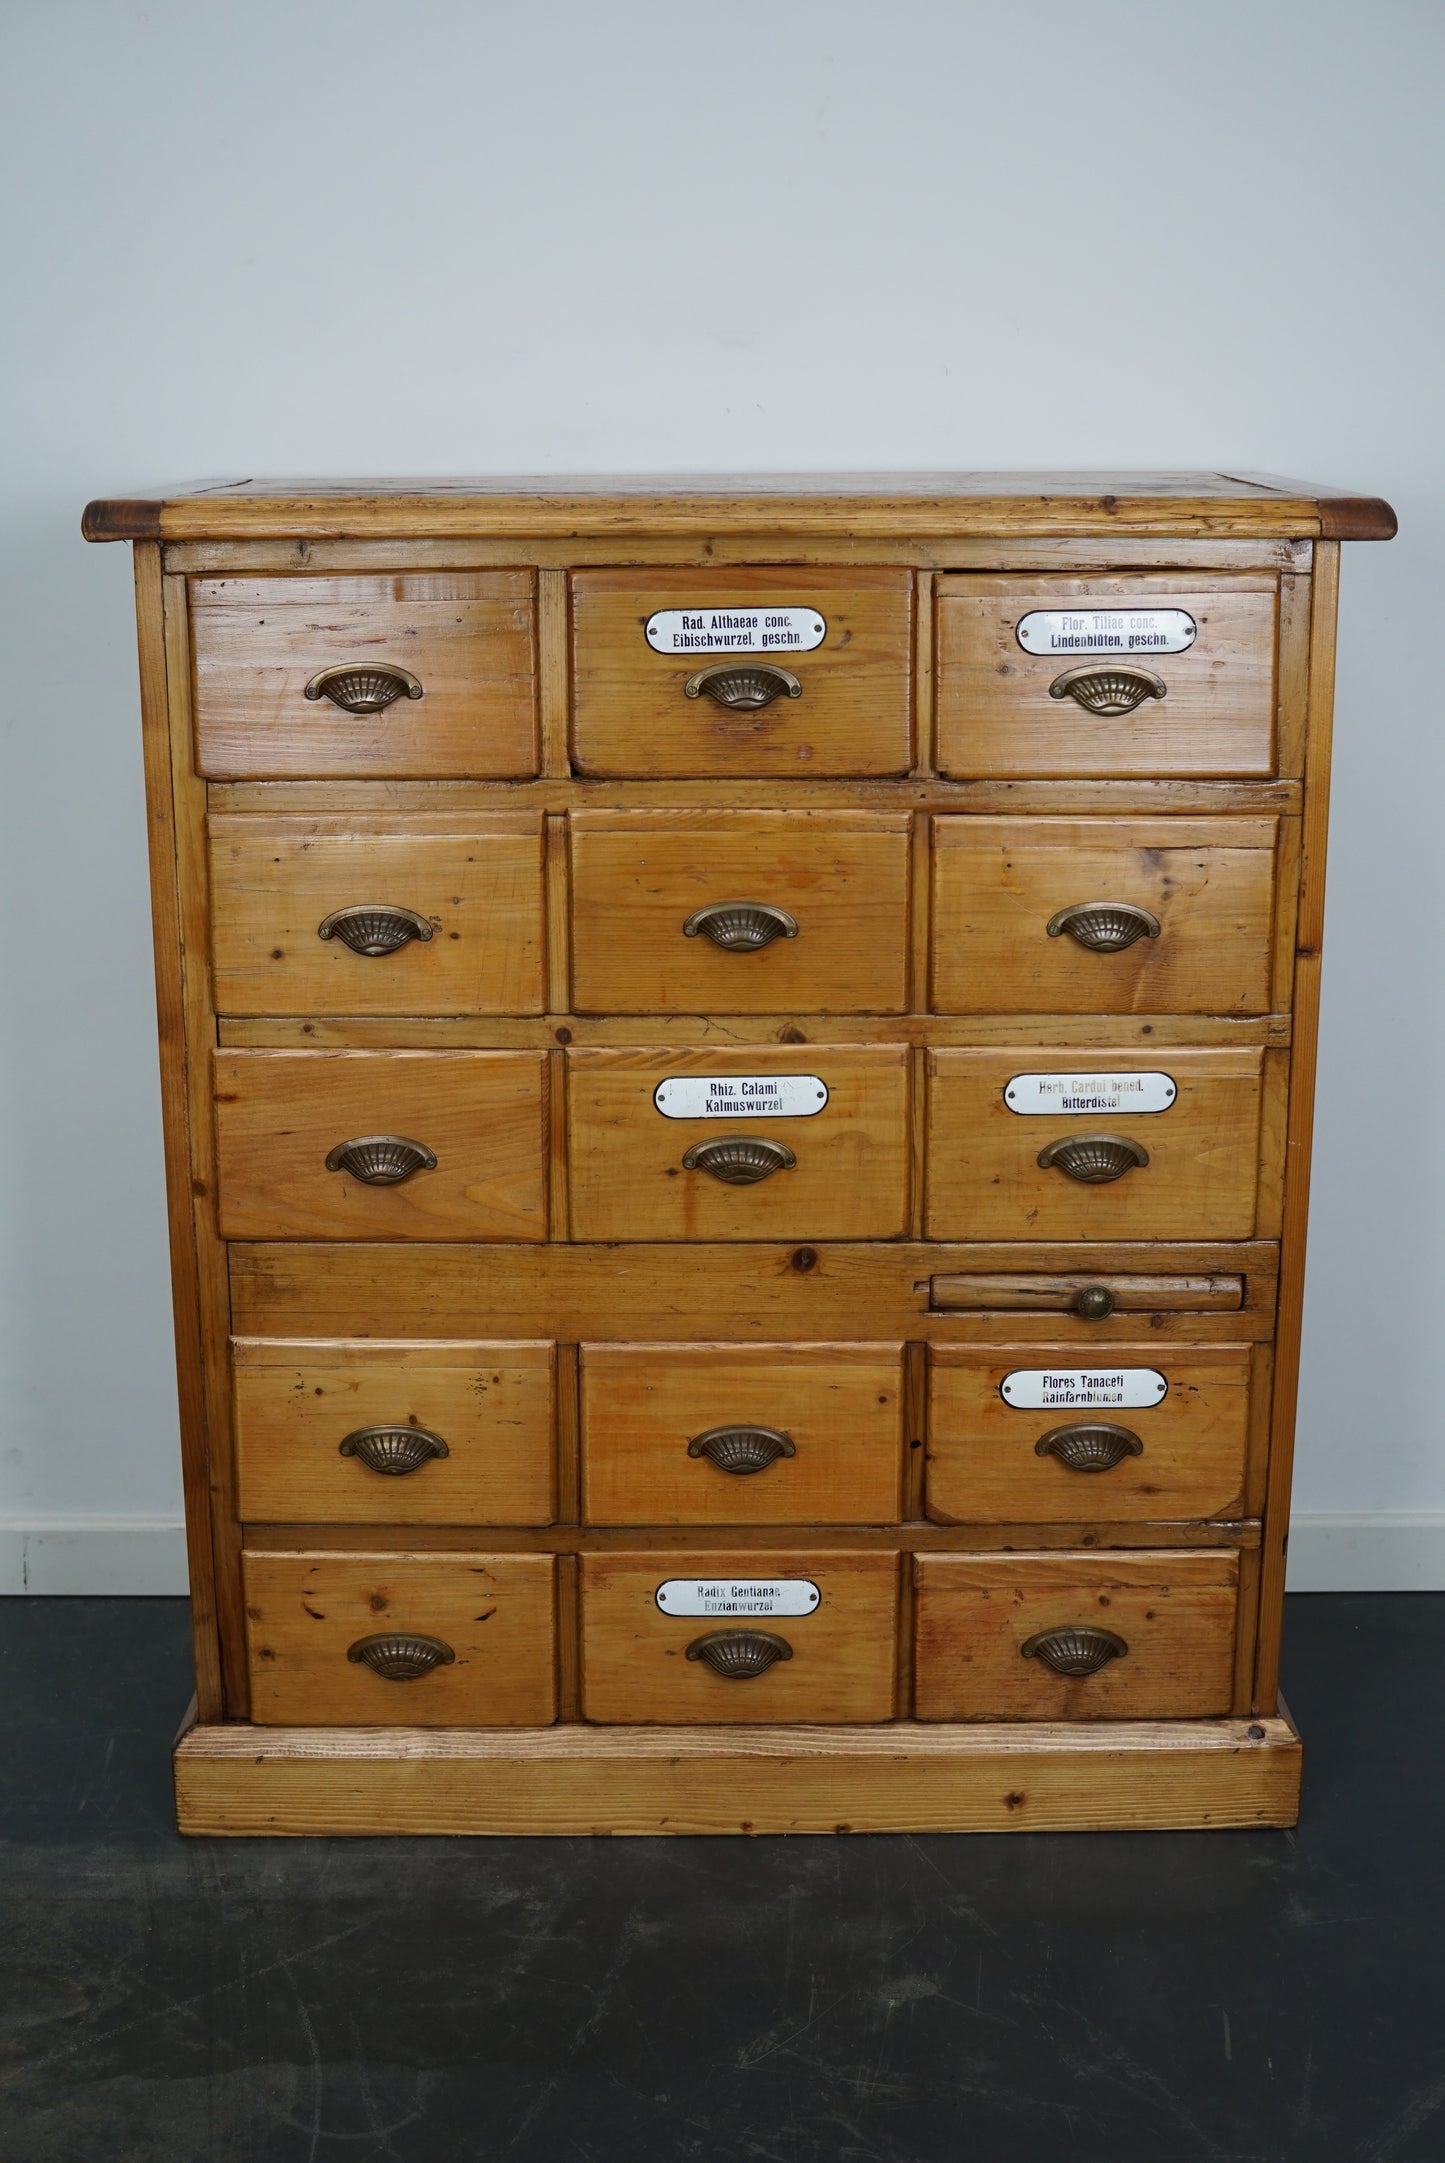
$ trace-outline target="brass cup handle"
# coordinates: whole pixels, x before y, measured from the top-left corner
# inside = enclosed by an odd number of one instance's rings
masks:
[[[789,1641],[771,1632],[730,1629],[704,1634],[686,1647],[686,1659],[691,1662],[702,1662],[724,1679],[746,1680],[755,1679],[779,1662],[792,1659],[793,1651]]]
[[[342,1439],[337,1448],[343,1457],[354,1457],[373,1472],[395,1476],[413,1473],[430,1460],[449,1457],[449,1447],[442,1438],[429,1430],[401,1424],[381,1424],[355,1430]]]
[[[798,935],[797,921],[788,911],[767,903],[741,901],[711,903],[693,912],[683,923],[684,937],[707,936],[718,948],[731,952],[751,952],[760,950],[779,937],[791,939]]]
[[[804,689],[801,681],[789,671],[772,664],[727,662],[710,666],[690,676],[684,686],[684,694],[689,700],[705,695],[727,710],[738,712],[759,712],[779,697],[800,698]]]
[[[715,1138],[689,1146],[682,1159],[683,1169],[704,1171],[724,1184],[742,1186],[756,1184],[779,1171],[796,1168],[796,1156],[790,1148],[767,1137],[749,1134]]]
[[[312,702],[324,697],[343,711],[353,715],[366,716],[381,713],[403,695],[411,699],[419,699],[425,694],[421,682],[406,669],[391,662],[339,663],[317,672],[304,687],[304,696]]]
[[[1020,1648],[1024,1658],[1037,1658],[1056,1675],[1070,1679],[1084,1678],[1097,1673],[1115,1659],[1124,1657],[1129,1650],[1127,1641],[1112,1631],[1089,1625],[1075,1625],[1046,1630],[1033,1634]]]
[[[398,905],[361,903],[334,910],[319,924],[317,936],[324,941],[338,940],[353,953],[372,958],[390,955],[413,940],[429,943],[435,935],[432,923],[418,912]]]
[[[1116,1302],[1114,1293],[1109,1286],[1099,1284],[1082,1287],[1073,1300],[1073,1311],[1081,1318],[1087,1321],[1104,1320],[1113,1313]]]
[[[1047,934],[1052,939],[1068,934],[1082,947],[1092,952],[1113,953],[1126,951],[1143,938],[1156,939],[1162,934],[1160,920],[1145,908],[1124,902],[1091,901],[1071,905],[1059,911],[1048,921]]]
[[[402,1182],[420,1169],[436,1169],[437,1159],[430,1147],[403,1136],[384,1134],[356,1137],[335,1145],[324,1160],[328,1171],[344,1171],[363,1184],[374,1186],[388,1186]]]
[[[1148,1166],[1150,1156],[1144,1146],[1129,1138],[1108,1134],[1069,1135],[1056,1139],[1039,1152],[1037,1163],[1042,1168],[1058,1167],[1074,1180],[1087,1184],[1112,1183],[1134,1168]]]
[[[722,1425],[698,1434],[687,1443],[689,1458],[707,1458],[718,1470],[735,1475],[749,1475],[766,1469],[779,1459],[795,1457],[795,1445],[787,1433],[764,1426],[742,1425]]]
[[[366,1665],[374,1674],[389,1681],[409,1681],[421,1678],[438,1666],[452,1664],[456,1658],[453,1648],[442,1639],[421,1633],[389,1631],[373,1634],[353,1642],[347,1650],[348,1662]]]
[[[1142,1455],[1143,1443],[1135,1432],[1115,1423],[1100,1421],[1080,1421],[1053,1428],[1040,1437],[1034,1447],[1039,1457],[1052,1456],[1068,1470],[1085,1473],[1100,1473],[1115,1469],[1126,1457]]]
[[[1163,699],[1167,694],[1166,682],[1151,670],[1125,663],[1108,661],[1103,663],[1089,663],[1066,670],[1049,685],[1049,696],[1054,699],[1071,698],[1087,712],[1107,717],[1123,716],[1133,712],[1148,699]]]

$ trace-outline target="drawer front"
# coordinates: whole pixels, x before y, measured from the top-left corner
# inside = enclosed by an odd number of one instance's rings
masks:
[[[1238,1593],[1238,1560],[1233,1550],[1156,1553],[919,1555],[915,1561],[915,1714],[922,1720],[1159,1719],[1216,1716],[1230,1711]]]
[[[955,575],[937,582],[937,754],[942,772],[967,777],[1263,775],[1274,770],[1277,589],[1270,577],[1218,574],[1181,583],[1164,575],[1075,578]],[[1198,626],[1194,642],[1183,652],[1026,651],[1018,627],[1030,614],[1118,616],[1119,628],[1104,635],[1127,639],[1131,614],[1179,610]],[[1149,685],[1149,692],[1129,712],[1117,709]]]
[[[1158,819],[942,818],[933,825],[932,1007],[941,1012],[1255,1014],[1269,1010],[1276,823],[1273,819]]]
[[[906,1230],[909,1180],[908,1052],[897,1046],[831,1048],[811,1045],[721,1050],[573,1050],[567,1054],[571,1222],[575,1239],[723,1241],[781,1238],[892,1238]],[[658,1110],[654,1095],[665,1081],[671,1098],[687,1108],[710,1101],[757,1102],[826,1100],[812,1116],[732,1115],[668,1117]]]
[[[544,915],[541,819],[521,814],[383,819],[212,814],[209,821],[215,1005],[222,1015],[537,1014],[544,1008]]]
[[[556,1719],[555,1563],[551,1555],[247,1552],[243,1557],[252,1720],[262,1724],[370,1725],[400,1727],[547,1725]]]
[[[1107,1356],[1082,1354],[1075,1346],[933,1347],[930,1354],[927,1515],[943,1523],[1050,1523],[1227,1518],[1243,1515],[1252,1354],[1248,1346],[1173,1348],[1145,1343],[1110,1345]]]
[[[574,1004],[580,1011],[627,1013],[703,1012],[763,1013],[900,1011],[906,1005],[909,829],[908,816],[798,811],[740,813],[636,811],[577,813],[572,820]]]
[[[581,1557],[583,1717],[597,1722],[704,1724],[883,1721],[893,1717],[895,1705],[899,1558],[893,1553],[698,1552],[589,1554]],[[708,1588],[710,1613],[663,1612],[657,1596],[664,1585]],[[807,1606],[798,1614],[775,1612],[779,1588],[784,1605]]]
[[[524,1525],[549,1523],[555,1514],[553,1346],[539,1342],[378,1342],[361,1340],[234,1339],[232,1345],[238,1510],[243,1520],[295,1523],[338,1523]]]
[[[521,777],[537,772],[535,581],[530,570],[424,575],[196,579],[190,583],[198,766],[208,777]],[[322,688],[315,679],[332,669],[345,672]]]
[[[911,675],[913,578],[907,570],[804,570],[579,571],[572,578],[574,700],[573,758],[580,773],[663,777],[901,775],[912,764]],[[698,620],[660,624],[649,641],[649,619],[675,612]],[[797,631],[809,643],[806,651],[785,643]],[[739,644],[707,651],[709,641],[730,638]],[[711,688],[694,680],[712,670]]]
[[[587,1345],[581,1353],[581,1415],[584,1522],[599,1525],[880,1523],[896,1521],[901,1507],[902,1346],[863,1343],[803,1345]]]
[[[1151,1046],[1148,1051],[942,1051],[930,1053],[927,1226],[930,1238],[1028,1240],[1242,1238],[1254,1236],[1259,1163],[1262,1053],[1259,1049],[1183,1050]],[[1023,1076],[1059,1074],[1088,1084],[1087,1095],[1112,1103],[1115,1081],[1133,1082],[1141,1072],[1166,1075],[1176,1091],[1168,1109],[1143,1114],[1114,1109],[1020,1114],[1010,1109],[1004,1091],[1024,1092]],[[1049,1150],[1060,1152],[1045,1166],[1038,1159]],[[1064,1101],[1086,1102],[1083,1092]]]
[[[219,1211],[222,1237],[237,1239],[396,1239],[541,1241],[546,1234],[545,1053],[464,1053],[219,1051],[214,1055]],[[374,1183],[365,1176],[415,1162],[418,1149],[435,1158],[390,1183]],[[335,1170],[326,1161],[349,1143],[379,1140],[389,1146],[354,1152]]]

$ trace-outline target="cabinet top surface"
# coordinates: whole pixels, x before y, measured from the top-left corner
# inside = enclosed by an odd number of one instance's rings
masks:
[[[82,530],[89,540],[560,537],[703,532],[868,538],[984,535],[1098,537],[1116,533],[1176,536],[1269,536],[1334,539],[1390,539],[1396,530],[1395,514],[1382,499],[1263,474],[1180,473],[923,472],[919,473],[500,477],[457,479],[246,479],[195,483],[94,500],[83,513]]]

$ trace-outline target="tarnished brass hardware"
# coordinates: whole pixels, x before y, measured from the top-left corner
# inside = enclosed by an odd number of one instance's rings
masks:
[[[1091,901],[1072,905],[1057,912],[1048,922],[1047,933],[1050,938],[1057,938],[1067,933],[1081,946],[1092,952],[1112,953],[1126,951],[1142,938],[1157,939],[1161,932],[1160,922],[1150,911],[1129,903],[1104,901]]]
[[[367,1636],[352,1643],[347,1652],[348,1662],[365,1665],[379,1677],[393,1681],[417,1680],[440,1665],[452,1664],[455,1659],[453,1648],[443,1640],[426,1634],[391,1631]]]
[[[368,957],[382,957],[395,952],[412,940],[424,943],[433,940],[434,928],[430,921],[416,911],[396,905],[362,903],[332,911],[318,927],[318,937],[325,940],[337,939],[354,953]]]
[[[1048,694],[1054,699],[1071,698],[1088,712],[1105,717],[1122,716],[1131,713],[1147,699],[1164,699],[1168,686],[1157,674],[1141,667],[1111,661],[1103,664],[1090,663],[1067,670],[1051,683]]]
[[[1080,1318],[1091,1321],[1103,1320],[1112,1314],[1116,1304],[1114,1292],[1108,1285],[1088,1285],[1080,1289],[1073,1301],[1073,1310]]]
[[[313,701],[325,697],[341,710],[353,715],[366,716],[382,713],[402,695],[418,700],[425,694],[421,682],[407,670],[392,663],[370,662],[362,664],[340,664],[321,670],[304,686],[304,697]]]
[[[1051,1455],[1072,1472],[1097,1473],[1114,1469],[1126,1456],[1142,1454],[1143,1444],[1137,1434],[1123,1426],[1103,1421],[1081,1421],[1050,1429],[1035,1444],[1036,1454],[1042,1457]]]
[[[764,1470],[780,1458],[793,1458],[796,1446],[787,1434],[769,1427],[748,1425],[724,1425],[710,1429],[688,1441],[687,1452],[690,1458],[705,1457],[718,1469],[731,1474],[746,1475]]]
[[[729,712],[759,712],[779,697],[799,698],[804,690],[801,681],[789,671],[775,665],[760,663],[740,664],[729,662],[711,666],[696,673],[684,684],[684,695],[691,700],[705,694]]]
[[[683,924],[684,937],[692,938],[703,935],[725,951],[745,952],[761,950],[777,938],[795,938],[798,934],[798,922],[786,911],[769,903],[745,902],[713,902],[693,912]]]
[[[1131,1139],[1107,1134],[1064,1136],[1048,1144],[1038,1155],[1037,1162],[1042,1169],[1056,1165],[1070,1177],[1082,1183],[1095,1184],[1113,1182],[1133,1168],[1147,1166],[1149,1159],[1147,1149]]]
[[[730,1629],[706,1634],[690,1643],[686,1649],[686,1660],[703,1662],[719,1675],[727,1679],[752,1679],[764,1673],[775,1664],[793,1658],[792,1646],[786,1640],[771,1632]]]
[[[345,1171],[362,1183],[375,1186],[387,1186],[401,1182],[420,1169],[436,1169],[437,1157],[426,1145],[402,1136],[384,1134],[358,1137],[335,1145],[324,1161],[329,1171]]]
[[[1124,1657],[1128,1651],[1127,1641],[1111,1631],[1088,1625],[1064,1627],[1035,1633],[1021,1647],[1022,1657],[1040,1659],[1054,1674],[1068,1678],[1083,1678],[1098,1672],[1113,1660]]]
[[[397,1424],[369,1426],[349,1433],[338,1445],[340,1455],[356,1458],[372,1471],[389,1475],[404,1475],[414,1472],[431,1459],[448,1457],[450,1448],[442,1438],[426,1429]]]
[[[795,1168],[797,1159],[790,1148],[769,1138],[755,1135],[718,1137],[694,1144],[685,1152],[682,1163],[684,1169],[704,1171],[725,1184],[745,1186],[760,1182],[778,1171]]]

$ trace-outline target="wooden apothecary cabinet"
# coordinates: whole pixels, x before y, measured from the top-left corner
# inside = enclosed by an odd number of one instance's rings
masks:
[[[1198,476],[895,476],[866,481],[234,484],[91,504],[86,535],[134,541],[198,1706],[175,1751],[181,1827],[207,1833],[802,1831],[1288,1825],[1297,1813],[1301,1748],[1276,1692],[1310,1156],[1339,542],[1393,533],[1387,505],[1284,481]]]

